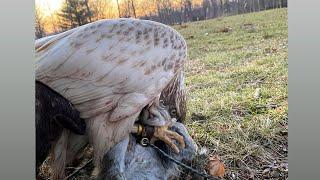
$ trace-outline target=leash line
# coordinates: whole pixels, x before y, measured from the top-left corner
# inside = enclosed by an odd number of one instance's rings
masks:
[[[201,172],[175,159],[165,152],[153,144],[152,145],[149,141],[145,140],[144,141],[143,145],[148,145],[153,148],[160,152],[161,154],[173,162],[186,169],[196,174],[208,179],[215,180],[220,180],[220,178],[212,176],[206,173]]]

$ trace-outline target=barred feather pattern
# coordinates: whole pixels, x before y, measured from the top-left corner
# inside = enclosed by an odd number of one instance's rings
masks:
[[[153,21],[121,18],[113,20],[101,20],[55,35],[40,39],[35,42],[36,51],[35,62],[37,80],[45,84],[69,100],[80,113],[81,118],[86,120],[88,138],[94,149],[95,166],[99,165],[104,154],[113,146],[128,135],[136,119],[143,108],[154,103],[162,95],[166,102],[175,106],[182,121],[185,117],[186,100],[183,69],[187,55],[187,49],[185,40],[177,31],[170,27]],[[62,147],[66,150],[71,147]]]

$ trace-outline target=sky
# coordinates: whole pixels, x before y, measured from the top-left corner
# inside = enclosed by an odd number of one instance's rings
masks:
[[[45,16],[49,16],[51,13],[52,12],[53,12],[57,10],[61,7],[62,3],[65,0],[35,0],[35,3],[40,7],[43,12]],[[113,0],[112,0],[110,1],[115,1]],[[121,2],[121,0],[118,1]]]
[[[35,0],[36,5],[38,5],[43,11],[44,15],[50,15],[50,13],[59,9],[63,1],[64,0]]]

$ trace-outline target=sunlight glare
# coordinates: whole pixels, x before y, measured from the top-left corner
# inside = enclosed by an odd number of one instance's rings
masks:
[[[62,0],[35,0],[36,5],[38,5],[42,10],[45,15],[49,15],[55,11],[56,11],[60,8],[62,4]]]

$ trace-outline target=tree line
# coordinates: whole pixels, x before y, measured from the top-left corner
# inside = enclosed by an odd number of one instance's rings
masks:
[[[277,8],[287,7],[287,0],[120,0],[64,0],[61,7],[58,11],[50,13],[50,16],[45,17],[36,3],[35,14],[35,32],[36,38],[40,38],[44,36],[61,32],[101,19],[120,18],[135,18],[151,20],[170,25],[180,24],[188,22],[210,19],[219,17],[265,10]]]

